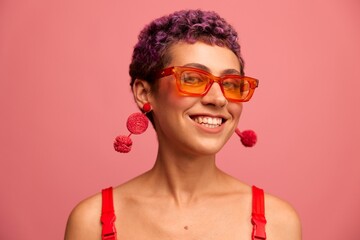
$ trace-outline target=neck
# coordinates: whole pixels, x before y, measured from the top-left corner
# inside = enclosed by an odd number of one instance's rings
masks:
[[[157,185],[156,189],[162,193],[167,195],[170,194],[178,206],[188,204],[195,201],[200,197],[210,192],[214,192],[218,185],[221,172],[215,165],[215,155],[201,156],[186,155],[183,153],[171,153],[167,150],[159,149],[157,159],[155,165],[149,173],[153,176],[153,183]]]

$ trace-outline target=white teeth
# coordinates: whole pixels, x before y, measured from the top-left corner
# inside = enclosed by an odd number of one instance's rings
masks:
[[[200,124],[201,124],[206,127],[213,128],[214,128],[221,125],[222,123],[222,118],[214,117],[201,116],[197,116],[193,118],[194,121]]]

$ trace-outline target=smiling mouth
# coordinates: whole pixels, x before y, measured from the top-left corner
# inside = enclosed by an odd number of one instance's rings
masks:
[[[215,128],[221,126],[226,120],[220,117],[216,117],[202,116],[191,116],[191,119],[197,123],[205,127],[210,128]]]

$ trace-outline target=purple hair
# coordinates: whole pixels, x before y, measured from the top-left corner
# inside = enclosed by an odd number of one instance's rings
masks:
[[[171,60],[167,50],[174,44],[181,41],[189,43],[194,43],[197,41],[201,41],[211,45],[216,45],[228,48],[235,53],[239,60],[240,64],[240,71],[243,76],[244,72],[244,62],[240,53],[240,46],[237,41],[237,34],[233,27],[216,13],[212,11],[192,10],[181,10],[154,20],[141,31],[138,37],[138,43],[135,45],[129,71],[131,78],[131,87],[136,79],[142,79],[147,81],[153,85],[155,78],[155,74],[166,66]]]

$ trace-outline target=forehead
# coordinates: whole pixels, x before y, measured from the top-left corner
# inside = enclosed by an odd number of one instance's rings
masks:
[[[202,42],[188,43],[180,42],[171,46],[169,50],[170,61],[168,66],[182,66],[195,63],[196,64],[200,64],[205,66],[209,69],[211,73],[217,75],[226,70],[232,69],[240,71],[240,64],[237,56],[229,49],[225,47],[220,47],[216,45],[210,45]]]

